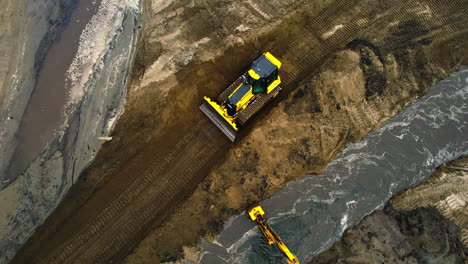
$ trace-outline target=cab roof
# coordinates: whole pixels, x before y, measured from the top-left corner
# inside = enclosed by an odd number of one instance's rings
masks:
[[[251,69],[253,70],[262,78],[269,76],[272,72],[278,69],[276,65],[269,61],[265,55],[262,55],[254,61],[252,63]]]

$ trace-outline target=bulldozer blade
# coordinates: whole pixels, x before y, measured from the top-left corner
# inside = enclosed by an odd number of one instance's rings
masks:
[[[211,105],[206,102],[205,102],[199,106],[200,110],[218,127],[233,143],[238,132],[222,117],[219,114],[216,110],[211,107]]]

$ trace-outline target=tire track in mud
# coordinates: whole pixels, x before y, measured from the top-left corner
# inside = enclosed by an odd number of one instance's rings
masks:
[[[295,72],[288,72],[283,79],[283,86],[288,90],[292,90],[298,82],[304,78],[321,60],[331,53],[342,48],[349,42],[355,38],[357,33],[362,31],[364,21],[367,20],[367,25],[373,20],[371,15],[389,11],[403,3],[393,0],[390,1],[381,2],[372,9],[369,8],[361,10],[361,12],[353,12],[353,6],[355,9],[359,1],[340,1],[333,6],[325,10],[317,16],[312,19],[310,23],[306,25],[307,35],[301,35],[293,39],[289,47],[301,47],[300,42],[304,43],[314,37],[317,44],[316,46],[308,45],[312,50],[304,56],[303,50],[290,52],[300,55],[291,61],[298,61],[299,70]],[[336,29],[334,33],[325,39],[320,37],[331,30],[330,25],[336,23],[327,23],[329,17],[342,17],[351,11],[353,15],[347,18],[348,22]]]
[[[199,173],[226,144],[220,144],[224,135],[214,126],[209,126],[206,120],[193,127],[169,150],[158,155],[145,171],[143,175],[138,177],[113,201],[101,212],[62,245],[43,258],[41,263],[68,263],[72,262],[89,263],[110,262],[127,253],[156,222],[160,223],[171,210],[168,206],[178,199],[179,194],[188,189],[187,185],[194,182],[199,183],[202,179],[196,179]],[[340,0],[316,16],[310,19],[310,23],[305,26],[305,31],[289,40],[285,39],[277,44],[285,48],[285,56],[296,68],[284,73],[282,86],[288,93],[316,67],[329,54],[343,48],[358,36],[371,39],[391,23],[417,18],[429,23],[418,23],[413,32],[396,38],[373,39],[372,43],[384,51],[389,51],[406,43],[405,41],[417,41],[426,38],[435,38],[445,35],[455,34],[454,41],[466,37],[466,33],[456,32],[465,30],[463,25],[465,14],[459,14],[463,18],[458,20],[450,16],[457,3],[439,3],[434,0],[429,0],[430,9],[437,15],[436,19],[423,12],[416,14],[406,11],[414,9],[424,11],[425,7],[416,1],[405,1],[389,0],[376,3],[370,8],[361,8],[364,4],[357,0],[348,1]],[[336,24],[342,25],[327,37],[323,37]],[[357,118],[356,122],[368,125],[370,121]],[[335,23],[334,19],[346,17],[346,21]],[[360,8],[359,12],[353,12]]]
[[[462,19],[467,17],[461,9],[459,13],[452,12],[455,5],[447,5],[431,0],[426,2],[432,3],[432,7],[427,6],[420,2],[413,0],[402,2],[399,6],[397,12],[392,12],[386,15],[386,19],[381,19],[372,24],[368,27],[368,31],[364,29],[360,37],[373,40],[371,42],[377,45],[381,51],[389,52],[406,44],[415,43],[427,39],[436,39],[442,36],[447,36],[451,34],[458,34],[458,31],[464,30],[466,22]],[[386,28],[390,25],[394,24],[394,26],[398,25],[402,22],[407,22],[413,20],[418,23],[411,24],[411,32],[397,36],[388,32],[393,36],[384,38],[383,40],[377,40],[372,36],[378,36],[378,32]],[[461,17],[454,21],[454,15],[458,15]],[[417,9],[417,13],[407,11]],[[437,12],[432,12],[434,10]]]
[[[458,14],[461,18],[454,20],[453,9],[460,4],[454,3],[447,5],[441,4],[433,0],[431,0],[435,11],[436,19],[432,17],[425,11],[425,7],[421,2],[414,0],[405,1],[389,0],[378,3],[374,9],[365,9],[350,18],[348,23],[337,29],[335,33],[326,39],[320,39],[331,27],[323,27],[328,17],[341,17],[358,5],[357,1],[342,1],[327,9],[316,17],[312,19],[310,24],[306,25],[307,35],[299,35],[291,40],[288,46],[288,53],[301,54],[291,61],[297,61],[298,70],[284,74],[282,85],[288,90],[294,89],[295,85],[309,73],[325,56],[343,47],[358,36],[362,36],[366,38],[379,35],[378,32],[386,28],[391,22],[396,23],[413,19],[418,18],[422,19],[424,23],[417,23],[415,30],[408,34],[403,34],[400,38],[396,37],[390,37],[386,38],[382,41],[373,41],[373,43],[383,51],[390,51],[406,44],[405,40],[415,43],[427,38],[434,39],[452,34],[461,34],[466,27],[466,16],[461,8]],[[318,46],[308,45],[313,48],[311,52],[304,56],[303,50],[297,51],[297,47],[302,47],[301,43],[310,43],[311,41]],[[420,13],[416,14],[407,11],[412,9],[419,9]]]
[[[193,181],[193,176],[197,175],[198,171],[210,161],[225,145],[219,144],[214,140],[203,148],[196,145],[190,145],[189,148],[196,149],[202,149],[198,155],[200,158],[194,158],[190,155],[195,151],[184,151],[182,155],[186,156],[184,161],[170,174],[174,176],[162,185],[167,186],[160,190],[151,193],[145,199],[147,206],[143,206],[141,209],[126,213],[125,217],[120,218],[117,223],[113,225],[114,231],[118,233],[117,237],[105,236],[96,241],[92,247],[103,248],[98,254],[84,257],[84,263],[97,263],[108,262],[121,253],[121,250],[127,246],[128,242],[134,240],[135,236],[139,237],[148,231],[148,223],[152,223],[157,215],[162,215],[169,208],[160,205],[170,205],[172,200],[174,200],[178,194],[177,190],[182,190]],[[219,132],[217,128],[212,128],[210,135],[219,138],[225,136]],[[207,140],[201,139],[198,145],[204,145]]]
[[[158,192],[165,191],[164,186],[169,185],[171,189],[174,185],[167,181],[159,181],[157,185],[152,184],[154,181],[159,179],[160,174],[167,170],[171,164],[190,144],[197,136],[200,131],[200,126],[209,124],[207,122],[200,122],[195,126],[190,128],[189,132],[183,136],[171,150],[156,157],[149,167],[141,177],[137,177],[134,182],[95,218],[90,220],[82,232],[68,240],[62,247],[56,250],[57,255],[45,263],[62,263],[66,260],[82,253],[81,250],[87,242],[100,231],[105,231],[106,225],[123,214],[125,214],[124,209],[142,195],[149,192]],[[220,138],[221,136],[216,129],[212,128],[209,133]],[[159,205],[167,204],[170,199],[158,198],[160,201]],[[176,182],[180,182],[179,177],[171,178]]]

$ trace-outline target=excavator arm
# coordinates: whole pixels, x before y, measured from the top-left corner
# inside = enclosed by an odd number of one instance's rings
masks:
[[[259,228],[270,245],[275,244],[283,255],[285,256],[288,264],[299,264],[299,261],[295,255],[291,253],[291,252],[288,248],[282,241],[278,234],[269,226],[264,217],[264,212],[263,208],[259,205],[257,205],[248,210],[248,214],[251,220],[257,223]]]

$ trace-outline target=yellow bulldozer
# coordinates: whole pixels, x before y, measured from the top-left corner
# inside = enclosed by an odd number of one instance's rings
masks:
[[[259,228],[270,245],[275,244],[283,255],[286,257],[287,264],[299,264],[299,261],[296,256],[292,253],[290,251],[287,247],[282,241],[278,234],[268,225],[264,216],[265,213],[263,209],[260,205],[256,205],[247,211],[248,215],[252,221],[256,222]]]
[[[270,53],[266,52],[254,61],[249,70],[239,78],[220,94],[217,100],[213,100],[205,95],[203,105],[200,105],[200,109],[231,141],[235,140],[239,127],[244,126],[248,120],[278,94],[281,89],[279,85],[281,82],[278,71],[281,66],[281,62]]]

